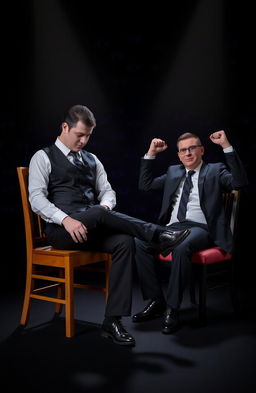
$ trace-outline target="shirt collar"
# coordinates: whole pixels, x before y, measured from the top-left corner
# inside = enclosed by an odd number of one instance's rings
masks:
[[[68,155],[71,151],[65,144],[61,142],[59,138],[57,136],[56,142],[55,140],[55,145],[60,149],[65,156],[69,156]],[[78,155],[81,156],[80,150],[79,152],[78,150]]]
[[[199,173],[200,170],[203,163],[203,161],[199,162],[201,163],[193,170],[197,173]],[[189,169],[186,168],[186,175],[188,173]]]
[[[61,142],[59,138],[57,138],[55,142],[55,144],[62,152],[66,157],[69,154],[70,150],[66,145]]]

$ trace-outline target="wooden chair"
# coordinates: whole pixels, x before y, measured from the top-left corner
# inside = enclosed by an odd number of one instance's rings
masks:
[[[209,278],[221,274],[225,273],[229,275],[229,279],[225,282],[225,286],[228,283],[230,287],[230,291],[232,303],[234,310],[237,310],[238,306],[238,300],[235,286],[234,263],[236,236],[240,195],[240,191],[231,191],[223,194],[223,201],[226,215],[228,219],[233,236],[233,249],[231,253],[227,253],[219,247],[213,247],[196,252],[193,253],[192,258],[194,277],[199,276],[198,284],[199,290],[198,302],[199,306],[199,319],[202,323],[206,323],[206,304],[207,290],[211,288],[208,284]],[[191,302],[195,304],[196,303],[195,294],[195,280],[192,280],[190,290],[190,294]],[[165,257],[160,254],[156,255],[156,259],[163,261],[172,262],[172,253]],[[222,286],[223,284],[220,279],[218,286]]]
[[[99,290],[105,293],[105,298],[107,301],[108,293],[108,284],[112,258],[111,254],[100,252],[81,251],[71,250],[61,250],[55,249],[46,243],[46,239],[42,230],[42,223],[40,217],[33,213],[28,198],[28,167],[17,167],[22,203],[25,228],[26,244],[26,256],[27,260],[26,273],[26,283],[22,314],[21,316],[20,325],[25,326],[28,321],[31,305],[31,299],[38,299],[55,303],[55,313],[60,315],[63,305],[65,306],[66,337],[72,337],[75,333],[74,308],[74,288],[81,288]],[[84,267],[90,270],[102,272],[105,274],[105,285],[104,287],[74,283],[74,269]],[[86,265],[100,264],[104,264],[104,268],[100,268],[96,265],[91,267]],[[51,289],[57,287],[53,297]],[[50,284],[42,286],[42,282],[46,283]],[[51,296],[48,295],[50,290]],[[49,273],[49,270],[54,272]]]

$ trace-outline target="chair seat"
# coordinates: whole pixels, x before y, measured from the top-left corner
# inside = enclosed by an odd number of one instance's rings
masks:
[[[33,248],[33,264],[36,265],[54,266],[59,267],[65,267],[67,262],[70,264],[72,260],[72,266],[75,267],[90,265],[102,261],[107,261],[109,257],[107,253],[94,251],[67,250],[56,249],[48,245],[48,246]],[[94,269],[95,271],[98,269]]]
[[[39,253],[45,254],[48,255],[67,255],[78,254],[82,251],[76,250],[66,250],[56,249],[49,245],[41,247],[38,247],[34,248],[34,252]]]
[[[98,251],[91,251],[71,250],[66,250],[56,249],[49,245],[46,246],[34,248],[34,253],[40,254],[51,255],[69,256],[74,255],[86,255],[86,257],[91,259],[93,260],[98,259],[102,257],[103,259],[107,257],[107,253]]]
[[[226,261],[224,260],[229,260],[232,258],[232,254],[226,252],[222,249],[219,247],[213,247],[207,249],[201,250],[193,253],[192,258],[192,263],[203,264],[211,264]],[[164,257],[161,254],[157,255],[157,259],[158,259],[171,262],[172,260],[172,253]]]

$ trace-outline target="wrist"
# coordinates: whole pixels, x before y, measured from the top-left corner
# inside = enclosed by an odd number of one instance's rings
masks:
[[[149,159],[150,160],[151,159],[152,160],[156,158],[156,156],[152,156],[152,155],[145,154],[144,157],[144,159]]]
[[[101,206],[108,210],[110,210],[109,206],[104,204],[101,205]]]
[[[221,145],[222,149],[227,149],[225,148],[231,147],[231,144],[227,142],[228,143],[224,143]]]
[[[154,157],[158,154],[154,151],[149,150],[146,154],[146,156],[150,157]]]
[[[230,145],[225,148],[223,148],[223,152],[225,153],[229,153],[234,151],[233,147],[234,146]]]

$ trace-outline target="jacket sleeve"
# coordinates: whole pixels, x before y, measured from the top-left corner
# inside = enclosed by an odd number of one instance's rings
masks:
[[[235,151],[229,153],[225,153],[226,163],[230,173],[223,171],[221,175],[221,180],[223,184],[227,183],[231,183],[229,185],[231,189],[236,190],[248,185],[248,180],[246,172],[243,164],[238,155]],[[231,177],[230,175],[231,172]]]
[[[139,190],[142,191],[159,190],[163,189],[165,182],[166,178],[166,174],[163,175],[158,177],[153,178],[153,171],[154,167],[155,159],[146,159],[142,158],[141,161],[140,171],[139,178]]]

